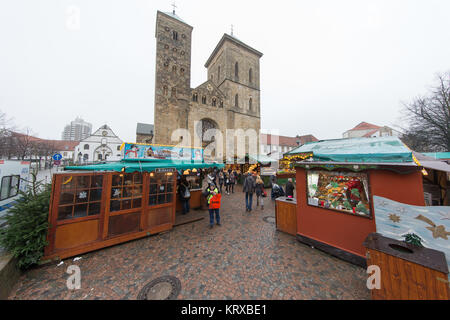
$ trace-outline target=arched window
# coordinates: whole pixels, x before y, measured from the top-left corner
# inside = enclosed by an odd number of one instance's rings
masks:
[[[168,87],[167,86],[163,86],[163,95],[166,96],[168,95]]]
[[[87,144],[84,145],[84,150],[89,150],[89,145]]]
[[[252,83],[252,70],[250,67],[249,72],[249,83]]]
[[[237,93],[235,96],[235,107],[239,107],[239,98]]]
[[[238,62],[236,62],[235,65],[235,78],[238,79],[239,77],[239,69]]]
[[[250,98],[249,101],[249,110],[253,111],[252,110],[252,98]]]
[[[212,101],[212,106],[216,106],[216,98],[213,98]]]
[[[223,108],[223,101],[220,101],[219,106],[219,107]]]
[[[173,40],[178,40],[178,33],[175,31],[173,31]]]
[[[198,102],[198,94],[196,93],[194,93],[192,98],[193,102]]]
[[[176,93],[177,93],[176,87],[173,87],[171,91],[171,95],[172,97],[176,97]]]
[[[206,96],[202,96],[202,104],[206,104]]]
[[[177,68],[178,67],[174,66],[173,65],[172,70],[175,74],[177,70]]]
[[[184,68],[180,68],[180,74],[183,75],[185,70]]]

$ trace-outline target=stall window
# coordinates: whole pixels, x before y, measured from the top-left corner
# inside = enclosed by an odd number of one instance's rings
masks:
[[[307,193],[309,205],[336,210],[357,215],[369,217],[371,212],[370,205],[370,199],[368,191],[368,179],[365,173],[336,172],[316,171],[308,171],[307,176],[307,182],[308,188]]]
[[[64,220],[96,215],[100,214],[101,201],[102,195],[103,179],[103,175],[94,175],[90,176],[64,176],[62,179],[58,209],[58,220]]]
[[[173,188],[174,176],[174,172],[151,172],[150,175],[149,201],[149,206],[160,205],[160,204],[171,203],[173,199],[174,187]]]
[[[14,175],[12,176],[5,176],[2,178],[0,190],[0,200],[4,200],[15,196],[18,194],[19,188],[20,176],[18,175]]]
[[[112,176],[111,198],[110,205],[110,212],[139,208],[142,206],[142,198],[143,178],[142,173],[127,173],[125,174],[116,174]]]

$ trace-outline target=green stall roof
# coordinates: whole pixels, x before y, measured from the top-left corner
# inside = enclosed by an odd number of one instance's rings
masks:
[[[390,137],[368,138],[357,138],[345,139],[323,140],[305,144],[288,152],[288,156],[303,153],[313,153],[313,161],[349,162],[362,162],[381,163],[385,162],[392,163],[396,163],[413,162],[412,151],[396,137],[388,136]]]
[[[434,152],[432,153],[422,153],[425,155],[433,158],[436,159],[440,160],[441,159],[450,159],[450,152]]]
[[[178,170],[196,169],[217,167],[218,168],[223,168],[225,164],[215,163],[207,163],[191,161],[173,160],[145,159],[137,160],[139,159],[128,159],[122,161],[81,166],[68,166],[63,170],[101,171],[112,171],[121,172],[124,167],[124,172],[133,172],[137,171],[148,172],[154,171],[158,168],[175,168]]]

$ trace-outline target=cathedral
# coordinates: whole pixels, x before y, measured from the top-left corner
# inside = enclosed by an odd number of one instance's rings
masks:
[[[259,152],[260,112],[260,60],[262,53],[254,49],[236,38],[232,35],[224,34],[208,59],[205,64],[208,79],[202,84],[195,88],[191,88],[191,41],[193,27],[189,25],[176,15],[175,11],[168,13],[158,11],[156,22],[156,69],[154,119],[154,144],[174,145],[179,143],[181,138],[177,137],[174,142],[172,134],[178,128],[189,129],[191,141],[183,144],[193,146],[195,137],[203,142],[203,148],[209,143],[204,135],[207,130],[213,128],[220,130],[223,136],[223,155],[227,154],[226,148],[233,148],[233,154],[236,154],[236,139],[226,143],[226,129],[233,129],[253,129],[257,134],[256,151]],[[246,139],[246,154],[250,148]]]

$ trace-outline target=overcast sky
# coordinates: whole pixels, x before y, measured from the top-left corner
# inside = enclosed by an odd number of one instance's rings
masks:
[[[278,130],[283,135],[312,134],[321,139],[342,137],[342,133],[363,121],[381,125],[398,125],[401,103],[425,93],[434,80],[436,73],[450,70],[450,18],[450,0],[363,1],[324,1],[176,0],[177,14],[193,27],[191,87],[195,87],[206,80],[205,62],[224,33],[230,33],[230,25],[234,24],[234,36],[264,54],[261,60],[261,125],[263,129]],[[19,127],[29,127],[41,138],[60,139],[63,127],[78,116],[92,123],[94,131],[106,122],[123,141],[135,141],[136,122],[153,123],[155,64],[155,23],[157,10],[172,11],[171,0],[1,0],[0,5],[0,110],[11,116]],[[80,29],[67,24],[73,16],[72,5],[80,10]]]

